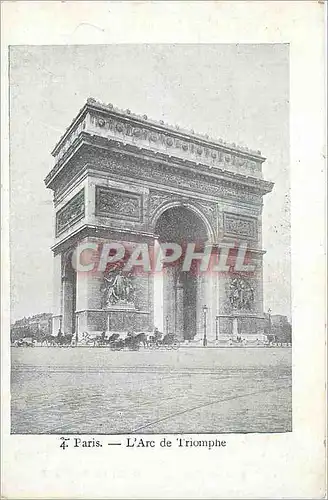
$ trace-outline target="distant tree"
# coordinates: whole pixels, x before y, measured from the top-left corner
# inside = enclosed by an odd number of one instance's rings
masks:
[[[286,323],[283,327],[283,335],[285,339],[285,342],[290,343],[292,343],[292,326],[290,323]]]
[[[272,330],[275,335],[277,342],[282,343],[291,343],[292,341],[292,330],[290,322],[286,322],[282,324],[274,325],[274,326]]]
[[[10,334],[11,342],[13,342],[16,340],[21,339],[19,338],[34,337],[35,336],[33,330],[27,326],[19,327],[20,328],[13,326],[11,329]]]

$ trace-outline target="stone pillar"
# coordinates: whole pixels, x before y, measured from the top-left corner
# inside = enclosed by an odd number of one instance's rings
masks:
[[[179,270],[177,268],[176,272],[177,272],[175,287],[175,334],[179,340],[184,340],[184,287]]]
[[[219,316],[220,312],[220,293],[219,289],[220,283],[219,276],[217,273],[215,276],[216,297],[216,303],[215,324],[215,334],[216,342],[219,343],[220,341],[220,320]]]
[[[148,322],[147,331],[153,331],[155,324],[155,316],[159,319],[159,323],[163,325],[163,277],[161,273],[160,278],[161,278],[157,284],[158,288],[155,292],[155,276],[152,270],[146,273],[145,280],[147,281],[148,295],[148,300],[147,304],[145,308],[149,312],[148,317]],[[154,258],[156,240],[154,240],[153,243],[149,243],[148,246],[150,256],[152,256],[151,259]],[[158,297],[156,294],[156,298],[157,302],[155,311],[155,294],[158,290]]]
[[[198,274],[196,278],[196,334],[193,340],[196,342],[200,342],[203,338],[204,330],[203,307],[205,304],[206,297],[205,292],[205,279],[204,274]]]
[[[217,276],[213,274],[211,270],[205,274],[205,304],[208,308],[207,319],[207,337],[209,342],[215,342],[216,326],[216,316],[218,313],[218,301],[217,280]]]
[[[90,310],[99,311],[100,317],[98,321],[95,321],[100,325],[95,329],[99,330],[103,329],[103,325],[101,307],[101,294],[100,290],[102,279],[98,273],[78,271],[77,273],[76,296],[76,329],[79,340],[84,332],[88,332],[94,329],[94,325],[90,323]]]
[[[204,333],[204,320],[203,307],[207,305],[207,330],[206,334],[208,342],[215,342],[216,322],[216,316],[218,313],[218,277],[210,271],[207,273],[202,273],[197,276],[197,298],[196,302],[197,312],[197,332],[194,340],[199,341],[203,339]]]
[[[163,275],[158,273],[154,275],[154,291],[153,295],[154,305],[154,326],[158,328],[160,331],[164,331],[165,326],[164,323],[163,297]]]
[[[153,297],[154,307],[153,305],[154,313],[154,326],[158,328],[160,332],[166,331],[165,329],[166,327],[164,319],[164,303],[163,305],[164,297],[164,286],[163,271],[155,272],[153,276],[153,286],[154,288],[153,293]],[[154,249],[154,255],[157,256],[160,251],[160,246],[158,240],[155,240]]]
[[[175,325],[175,308],[174,285],[174,267],[166,267],[163,272],[163,307],[165,322],[165,328],[168,327],[169,332],[174,333]],[[166,334],[166,328],[165,331]]]
[[[56,335],[58,331],[62,326],[62,264],[62,254],[58,254],[54,256],[53,267],[53,304],[52,331],[53,335]]]
[[[238,335],[239,335],[238,320],[238,318],[234,317],[232,323],[232,334],[233,340],[236,340]]]
[[[65,275],[62,279],[62,330],[65,335],[73,333],[72,330],[72,326],[73,314],[75,314],[75,311],[73,311],[73,284],[71,280]]]
[[[79,337],[85,332],[99,335],[104,330],[115,332],[126,332],[130,329],[137,331],[149,331],[153,328],[154,306],[154,292],[153,277],[152,273],[133,268],[131,272],[131,284],[134,289],[133,297],[128,303],[124,297],[118,298],[118,300],[111,303],[104,303],[105,284],[103,271],[78,271],[77,276],[76,310],[77,324]],[[124,242],[129,245],[131,252],[136,245],[136,242]],[[90,242],[98,241],[90,238]],[[108,243],[105,239],[101,242]]]

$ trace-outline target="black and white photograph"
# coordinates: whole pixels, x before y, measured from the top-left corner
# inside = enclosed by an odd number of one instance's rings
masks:
[[[7,0],[1,4],[1,496],[7,499],[234,499],[327,498],[327,376],[326,155],[326,1],[204,0],[79,1]]]
[[[10,46],[9,51],[10,140],[11,364],[11,434],[101,434],[286,433],[292,430],[292,335],[290,253],[289,82],[289,44],[151,44]]]

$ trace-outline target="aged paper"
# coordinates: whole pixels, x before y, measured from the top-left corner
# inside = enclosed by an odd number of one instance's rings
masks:
[[[325,283],[325,234],[324,33],[325,5],[320,2],[3,2],[2,7],[2,316],[2,496],[9,498],[322,498],[326,496]]]

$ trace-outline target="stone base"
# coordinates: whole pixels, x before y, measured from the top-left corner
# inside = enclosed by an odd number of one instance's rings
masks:
[[[248,341],[257,340],[263,340],[266,338],[264,334],[264,328],[265,318],[260,314],[251,315],[247,314],[231,315],[221,315],[219,318],[219,340],[230,340],[228,339],[237,340],[238,336]]]
[[[238,342],[239,339],[243,340],[245,345],[250,344],[266,342],[266,336],[264,333],[264,316],[260,315],[223,315],[219,316],[218,331],[216,335],[215,329],[207,330],[206,338],[208,346],[214,346],[227,345],[230,343],[234,344]],[[204,344],[204,331],[198,331],[195,337],[187,343],[191,345],[199,346]]]
[[[89,333],[106,331],[107,332],[124,333],[130,330],[147,332],[151,330],[152,326],[150,323],[151,319],[150,313],[146,311],[139,311],[130,307],[119,308],[113,307],[112,309],[104,310],[89,310],[77,312],[77,330],[79,338],[85,331]]]

